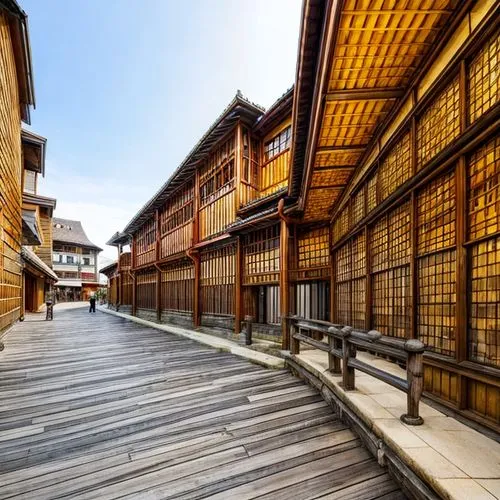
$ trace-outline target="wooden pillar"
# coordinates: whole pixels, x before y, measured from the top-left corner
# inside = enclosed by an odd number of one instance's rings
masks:
[[[236,128],[236,134],[235,169],[235,198],[234,215],[233,220],[237,219],[236,218],[236,214],[240,207],[241,196],[242,182],[242,156],[243,152],[242,143],[242,129],[241,124],[239,121]]]
[[[365,261],[366,269],[365,271],[366,275],[366,279],[365,310],[365,328],[368,332],[372,327],[372,292],[371,269],[371,253],[370,236],[370,232],[367,226],[365,226]]]
[[[193,261],[194,265],[193,304],[193,323],[194,327],[199,327],[201,324],[201,315],[200,292],[200,272],[201,268],[200,261],[200,255],[197,253],[191,257]]]
[[[161,258],[161,251],[160,247],[161,243],[160,236],[160,218],[159,209],[156,209],[155,214],[156,235],[155,254],[156,280],[156,317],[158,322],[162,321],[161,320],[161,315],[162,311],[161,304],[161,270],[158,265]]]
[[[280,303],[281,323],[282,347],[285,351],[290,349],[290,333],[287,327],[288,323],[285,318],[290,314],[290,297],[289,274],[289,227],[286,221],[282,219],[280,223]]]
[[[132,279],[132,315],[136,315],[137,309],[137,287],[135,271],[131,273]]]
[[[418,276],[417,243],[417,226],[418,222],[417,207],[417,198],[416,193],[414,190],[411,194],[410,205],[410,297],[411,301],[410,314],[410,330],[406,337],[414,340],[418,338]]]
[[[121,303],[122,293],[122,289],[121,291],[122,286],[121,265],[121,259],[122,247],[119,243],[117,247],[118,254],[117,269],[116,286],[115,309],[118,310]],[[96,259],[97,261],[97,257],[96,255]]]
[[[235,289],[235,308],[234,306],[235,314],[235,323],[234,328],[235,334],[239,334],[241,331],[241,323],[243,319],[242,286],[243,257],[242,244],[242,236],[237,236],[236,259]]]

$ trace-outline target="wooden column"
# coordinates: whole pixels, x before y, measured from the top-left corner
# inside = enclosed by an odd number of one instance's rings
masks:
[[[118,253],[117,270],[117,289],[115,301],[116,301],[115,305],[115,309],[118,310],[119,308],[119,304],[121,304],[121,299],[122,295],[121,290],[122,286],[121,267],[121,258],[122,248],[121,244],[118,244],[117,249]],[[96,255],[96,259],[97,261],[97,257]]]
[[[290,297],[289,274],[289,227],[286,221],[282,219],[280,222],[280,302],[281,324],[282,342],[282,347],[285,351],[290,349],[290,333],[287,327],[288,323],[286,319],[290,312]]]
[[[132,237],[131,254],[132,252],[131,258],[132,270],[131,268],[132,286],[132,315],[136,315],[137,307],[137,301],[136,278],[135,272],[136,260],[136,240],[135,236]]]
[[[370,239],[370,232],[367,226],[365,226],[365,267],[366,280],[365,307],[365,328],[368,332],[372,327],[372,293],[371,270],[371,247],[369,237]]]
[[[193,261],[194,265],[194,281],[193,288],[194,286],[193,295],[193,323],[194,327],[199,327],[201,324],[201,315],[200,292],[200,272],[201,268],[200,263],[200,255],[197,253],[191,257]]]
[[[239,334],[241,330],[241,323],[243,319],[242,289],[242,270],[243,262],[242,241],[242,237],[238,235],[237,239],[236,254],[236,262],[235,285],[235,323],[234,328],[235,334]]]
[[[161,305],[161,271],[157,263],[161,260],[160,237],[160,221],[159,208],[155,212],[156,236],[156,243],[155,248],[156,252],[155,256],[156,278],[156,313],[157,321],[160,322],[162,310]]]
[[[417,234],[417,225],[418,221],[417,208],[417,198],[415,190],[411,192],[410,209],[410,294],[411,298],[410,319],[410,330],[406,336],[407,338],[418,339],[418,285]],[[410,139],[410,156],[412,176],[416,175],[417,171],[417,134],[416,119],[414,115],[411,120]],[[413,99],[413,104],[415,107],[417,98],[415,91],[412,95]]]
[[[235,200],[234,215],[233,220],[237,219],[236,218],[236,214],[240,207],[241,196],[242,182],[242,156],[243,152],[242,143],[242,129],[241,124],[239,121],[236,130],[236,140],[235,163]]]

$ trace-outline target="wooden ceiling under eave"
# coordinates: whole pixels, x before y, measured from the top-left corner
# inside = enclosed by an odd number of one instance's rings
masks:
[[[321,52],[328,61],[318,61],[318,67],[326,68],[319,75],[323,83],[315,82],[323,91],[323,95],[317,97],[317,107],[312,110],[314,119],[319,124],[315,142],[306,161],[305,184],[307,188],[303,194],[301,203],[305,221],[328,220],[331,210],[340,197],[387,115],[406,91],[417,70],[429,54],[459,4],[459,0],[346,0],[338,2],[338,7],[331,20],[330,29],[334,30],[330,40],[331,45]]]

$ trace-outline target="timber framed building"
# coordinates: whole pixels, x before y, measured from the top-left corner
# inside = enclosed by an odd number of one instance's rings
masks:
[[[499,16],[499,5],[491,0],[387,1],[335,1],[304,0],[295,86],[267,112],[237,95],[163,187],[110,243],[119,247],[119,261],[109,270],[111,302],[135,315],[197,326],[225,327],[239,332],[244,315],[254,316],[259,333],[279,337],[285,349],[290,348],[286,317],[292,314],[329,321],[364,330],[376,329],[396,342],[418,337],[426,344],[424,381],[426,394],[459,413],[498,431],[500,426],[500,259]]]

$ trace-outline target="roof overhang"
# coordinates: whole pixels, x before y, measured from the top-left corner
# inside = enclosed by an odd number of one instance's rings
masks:
[[[208,155],[212,149],[240,120],[250,126],[263,114],[265,109],[245,99],[239,91],[232,101],[198,142],[180,165],[166,182],[157,192],[139,211],[132,219],[122,232],[132,234],[148,220],[157,208],[161,207],[169,197],[187,181],[193,178],[196,168]]]
[[[23,204],[35,205],[40,207],[47,208],[49,211],[50,216],[52,216],[54,209],[55,211],[57,201],[56,199],[42,196],[28,193],[23,193],[22,200]]]
[[[369,8],[354,9],[351,3],[338,0],[305,0],[304,4],[300,39],[293,112],[294,125],[289,195],[297,200],[294,210],[303,213],[305,222],[329,220],[332,208],[340,201],[356,170],[375,147],[379,136],[386,129],[394,111],[408,99],[412,87],[424,70],[439,54],[439,50],[452,34],[453,25],[467,12],[463,7],[469,0],[444,0],[439,9],[398,0],[392,3],[390,9]]]
[[[113,246],[122,246],[129,245],[131,241],[131,236],[128,234],[121,232],[116,232],[106,243],[106,245]]]
[[[64,280],[58,280],[56,284],[56,286],[74,287],[81,288],[82,286],[82,280],[76,280],[78,279],[72,280],[66,280],[62,279]]]
[[[114,262],[100,269],[99,272],[100,273],[107,275],[109,278],[108,274],[111,274],[111,272],[117,269],[118,263],[119,262]]]
[[[35,171],[39,173],[43,176],[45,175],[46,139],[43,137],[23,129],[21,132],[21,138],[23,147],[24,167],[29,170]]]
[[[54,271],[41,260],[33,251],[25,247],[21,247],[21,253],[22,259],[27,269],[31,272],[52,282],[56,282],[58,278]]]
[[[0,0],[0,8],[7,12],[12,37],[12,41],[15,59],[20,101],[21,113],[21,118],[25,123],[30,124],[30,106],[35,107],[35,100],[31,51],[29,37],[27,15],[15,0]]]

